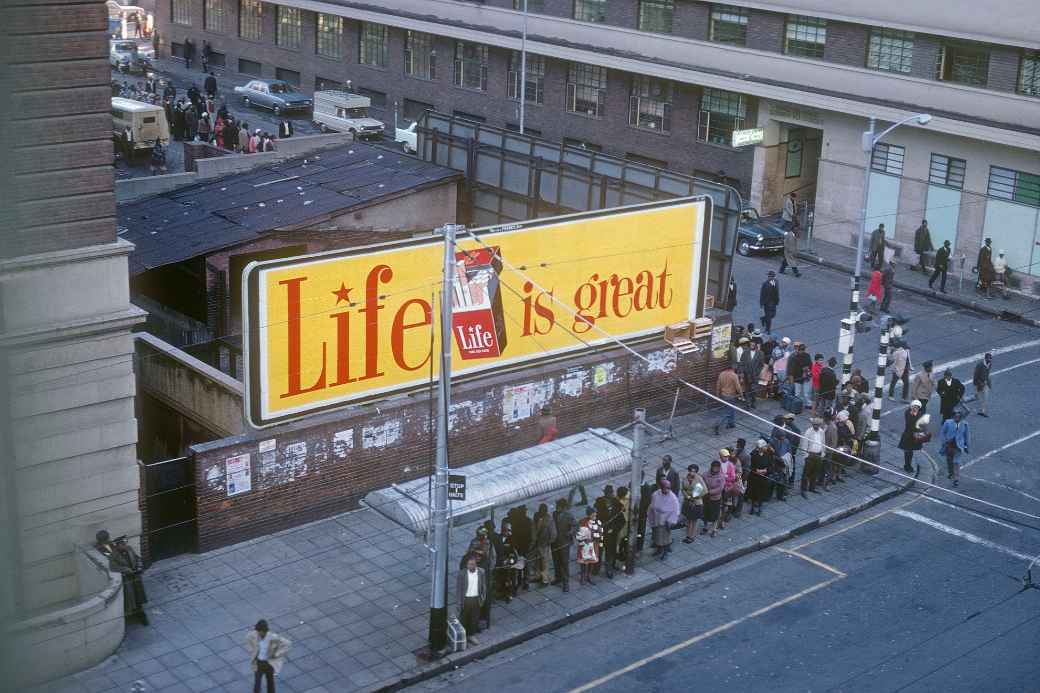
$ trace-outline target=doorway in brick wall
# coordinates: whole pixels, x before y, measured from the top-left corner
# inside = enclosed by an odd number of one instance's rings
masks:
[[[142,554],[147,563],[198,550],[197,511],[195,496],[195,485],[194,460],[189,456],[169,459],[149,464],[141,464],[142,530],[141,544]]]

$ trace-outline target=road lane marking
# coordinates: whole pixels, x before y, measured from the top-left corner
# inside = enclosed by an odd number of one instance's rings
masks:
[[[985,521],[998,525],[1017,532],[1021,532],[1020,528],[1001,521],[955,505],[927,496],[922,496],[923,500],[942,505],[974,516]]]
[[[825,570],[841,578],[847,577],[847,574],[836,568],[819,560],[802,553],[795,549],[787,549],[778,547],[774,547],[779,552],[799,558]]]
[[[986,547],[1027,562],[1033,560],[1034,556],[1025,554],[1005,546],[976,535],[939,522],[925,516],[910,511],[899,509],[892,513],[926,525],[939,531],[965,540],[971,543]]]
[[[974,481],[992,485],[1021,495],[1033,501],[1040,502],[1040,497],[1035,496],[1008,485],[977,477],[969,477],[971,476],[965,477]]]
[[[1036,358],[1031,360],[1000,369],[991,372],[990,374],[991,376],[1001,374],[1025,366],[1040,362],[1040,358]]]
[[[568,693],[584,693],[640,668],[652,662],[680,651],[716,635],[732,629],[739,625],[763,615],[773,610],[791,603],[840,581],[842,577],[836,576],[828,580],[816,584],[729,622],[718,626],[667,648],[650,656],[637,660],[628,665],[573,689]]]
[[[1027,441],[1040,435],[1040,429],[1033,432],[1008,443],[995,449],[989,451],[963,464],[961,469],[965,469],[980,461],[987,459],[1008,449]]]

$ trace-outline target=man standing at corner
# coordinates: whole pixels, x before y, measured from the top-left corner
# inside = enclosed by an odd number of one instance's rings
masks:
[[[951,251],[951,245],[949,240],[945,240],[941,248],[936,252],[934,269],[929,281],[929,287],[931,290],[936,279],[940,277],[940,293],[946,293],[945,287],[946,283]]]
[[[870,241],[870,264],[873,269],[880,270],[884,262],[884,250],[887,245],[885,235],[886,233],[884,224],[880,223],[876,229],[872,231]]]
[[[281,670],[291,643],[288,639],[275,633],[270,632],[266,620],[261,619],[256,624],[254,630],[249,631],[246,638],[246,646],[250,656],[252,669],[254,673],[254,682],[253,693],[260,693],[261,680],[266,678],[267,684],[267,693],[275,693],[275,677]]]
[[[474,645],[480,644],[475,635],[479,630],[479,622],[481,609],[487,598],[487,589],[486,574],[483,569],[478,567],[476,557],[471,555],[467,559],[465,568],[460,571],[457,578],[457,594],[460,607],[460,620],[466,632],[468,643]]]
[[[564,592],[569,592],[569,562],[570,548],[573,542],[576,530],[574,517],[568,510],[568,502],[562,498],[556,501],[556,509],[553,515],[553,519],[556,524],[556,539],[552,547],[552,558],[554,566],[554,579],[553,584],[561,584]]]
[[[771,332],[772,322],[775,317],[780,300],[778,283],[775,272],[771,270],[767,274],[767,279],[762,285],[760,291],[760,303],[763,313],[761,317],[761,323],[766,333]]]
[[[922,220],[921,225],[915,230],[914,243],[914,250],[918,254],[920,270],[924,273],[928,272],[925,263],[926,254],[934,250],[930,236],[930,232],[927,224],[927,220]]]
[[[743,397],[743,390],[739,377],[731,365],[727,365],[719,375],[717,381],[716,395],[724,401],[721,419],[714,426],[714,433],[717,437],[720,433],[720,426],[725,423],[727,428],[731,429],[735,427],[735,409],[739,400]]]
[[[987,351],[982,360],[977,363],[973,375],[973,383],[975,390],[976,399],[980,404],[980,408],[979,415],[988,418],[988,404],[989,394],[992,388],[990,376],[992,361],[992,354]]]

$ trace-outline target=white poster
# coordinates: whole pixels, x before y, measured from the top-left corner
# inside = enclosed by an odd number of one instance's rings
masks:
[[[349,452],[353,449],[354,441],[354,433],[352,427],[343,431],[338,431],[333,434],[333,453],[335,458],[341,460],[346,458]]]
[[[251,481],[250,454],[246,453],[233,457],[227,458],[225,462],[226,469],[225,470],[227,495],[232,496],[251,491]]]

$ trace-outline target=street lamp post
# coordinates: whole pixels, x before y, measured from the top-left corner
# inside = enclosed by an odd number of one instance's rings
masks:
[[[859,293],[864,253],[864,242],[868,220],[868,209],[873,150],[880,141],[898,127],[912,122],[922,126],[928,124],[932,117],[926,113],[919,113],[907,117],[893,124],[879,134],[876,134],[876,118],[872,115],[869,120],[869,129],[862,134],[861,146],[866,158],[861,213],[861,222],[857,242],[857,248],[854,274],[851,279],[850,323],[855,326],[858,321],[858,315],[861,310]],[[855,328],[846,336],[843,328],[839,342],[847,338],[849,342],[848,349],[852,350],[855,337]],[[843,372],[843,385],[847,382],[845,374]]]

